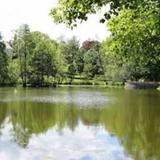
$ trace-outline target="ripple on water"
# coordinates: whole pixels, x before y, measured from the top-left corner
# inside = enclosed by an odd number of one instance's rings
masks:
[[[75,92],[71,94],[66,94],[62,96],[62,95],[45,96],[40,96],[42,97],[38,96],[32,97],[32,101],[36,102],[51,103],[62,103],[71,104],[75,105],[79,107],[87,106],[87,107],[91,106],[93,107],[97,107],[105,105],[108,101],[108,98],[105,96],[101,94],[103,93],[97,92],[82,92],[78,91],[80,92]]]
[[[109,100],[109,98],[101,92],[95,91],[67,91],[62,94],[58,93],[54,93],[46,95],[41,94],[39,95],[18,95],[16,97],[8,96],[0,100],[2,102],[9,103],[7,102],[24,101],[28,102],[45,103],[54,103],[52,104],[59,103],[64,103],[70,105],[74,105],[78,107],[97,107],[104,106]]]

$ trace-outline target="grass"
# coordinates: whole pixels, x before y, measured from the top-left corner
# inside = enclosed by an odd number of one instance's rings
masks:
[[[72,81],[68,78],[63,81],[60,85],[88,85],[92,86],[90,85],[95,86],[104,86],[110,88],[120,88],[124,87],[124,86],[123,82],[119,82],[107,81],[103,79],[98,77],[93,79],[87,79],[83,77],[79,76],[75,76],[73,80]]]

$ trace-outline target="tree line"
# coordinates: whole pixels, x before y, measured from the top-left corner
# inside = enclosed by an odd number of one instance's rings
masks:
[[[94,40],[85,40],[82,44],[74,37],[66,41],[62,40],[58,41],[52,39],[47,35],[38,31],[32,32],[27,24],[21,25],[14,34],[13,38],[8,42],[3,41],[2,37],[0,37],[0,85],[3,86],[22,84],[24,87],[29,86],[37,87],[48,86],[55,86],[58,84],[102,84],[106,84],[109,82],[119,82],[123,83],[128,80],[136,81],[140,80],[153,81],[160,81],[160,43],[159,45],[160,33],[159,27],[160,22],[159,18],[160,14],[160,9],[153,4],[150,4],[150,8],[148,8],[146,12],[145,9],[141,7],[134,9],[124,9],[120,11],[118,15],[111,17],[107,22],[108,29],[111,33],[110,37],[108,37],[102,43]]]
[[[29,26],[26,24],[20,26],[16,31],[12,40],[7,43],[0,39],[0,76],[0,82],[1,86],[8,85],[22,84],[23,87],[30,86],[38,87],[47,86],[54,86],[58,84],[66,83],[71,84],[73,79],[93,79],[97,75],[104,75],[103,63],[103,59],[100,47],[100,42],[96,41],[85,41],[81,46],[78,40],[74,37],[67,41],[62,40],[59,42],[52,39],[47,35],[38,31],[31,32]]]
[[[51,10],[50,14],[53,18],[56,23],[64,23],[72,28],[76,26],[79,22],[88,20],[88,15],[92,13],[96,13],[101,8],[108,5],[109,9],[105,12],[103,17],[100,17],[100,22],[102,23],[106,22],[108,30],[111,32],[110,37],[105,40],[102,44],[102,48],[104,48],[105,58],[107,59],[105,63],[106,68],[105,75],[107,79],[122,80],[124,81],[129,80],[135,80],[160,81],[160,42],[159,44],[160,36],[160,0],[134,0],[136,1],[128,0],[129,1],[123,0],[78,0],[80,1],[74,0],[69,1],[65,0],[58,0],[58,4]]]

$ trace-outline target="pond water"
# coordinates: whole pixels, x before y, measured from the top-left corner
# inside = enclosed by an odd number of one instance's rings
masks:
[[[160,92],[155,90],[131,90],[117,89],[95,88],[71,88],[44,89],[0,88],[0,160],[160,160]]]

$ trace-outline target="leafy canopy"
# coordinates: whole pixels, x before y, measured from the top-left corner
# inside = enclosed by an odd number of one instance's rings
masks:
[[[50,14],[53,18],[55,22],[60,23],[65,23],[70,26],[76,26],[76,23],[80,21],[87,20],[88,14],[96,13],[96,12],[104,6],[108,5],[106,4],[110,5],[110,10],[104,14],[103,20],[102,18],[100,21],[100,22],[104,23],[106,19],[110,19],[111,15],[118,15],[119,11],[125,8],[128,9],[134,9],[139,7],[140,6],[144,6],[142,7],[147,8],[149,3],[155,3],[159,8],[160,6],[160,1],[158,0],[115,0],[58,0],[58,3],[56,7],[51,10]]]
[[[160,19],[158,18],[160,15],[160,10],[158,6],[152,3],[148,6],[147,12],[145,8],[131,9],[124,9],[119,12],[119,16],[115,16],[111,18],[108,22],[108,27],[112,34],[110,38],[106,42],[106,44],[104,44],[106,52],[113,58],[116,59],[116,64],[119,68],[123,70],[123,74],[119,72],[122,76],[124,73],[125,78],[129,77],[135,80],[142,78],[150,80],[156,80],[156,81],[160,79],[159,73],[160,69],[160,47],[159,43],[160,35]]]

